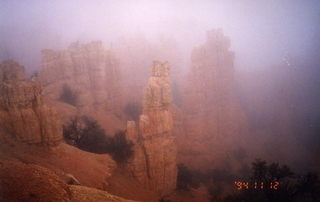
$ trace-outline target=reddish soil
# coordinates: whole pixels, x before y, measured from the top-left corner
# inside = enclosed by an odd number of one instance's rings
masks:
[[[86,152],[62,143],[59,147],[51,148],[39,145],[30,145],[19,142],[4,133],[0,135],[0,178],[1,182],[0,191],[0,201],[130,201],[125,199],[150,202],[158,202],[161,197],[150,191],[143,188],[135,181],[127,176],[125,172],[118,168],[116,164],[108,154],[100,155]],[[169,199],[174,202],[189,202],[208,201],[206,195],[206,191],[200,190],[194,190],[189,193],[182,191],[175,191],[169,196],[164,199]],[[64,178],[65,174],[72,174],[81,184],[81,186],[69,185]]]
[[[69,201],[71,196],[71,192],[65,180],[61,177],[55,173],[50,170],[37,165],[27,165],[22,163],[5,161],[0,163],[1,194],[0,199],[2,201]]]

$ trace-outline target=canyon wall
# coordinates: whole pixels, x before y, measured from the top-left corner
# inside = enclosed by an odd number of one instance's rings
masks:
[[[222,29],[212,30],[207,32],[207,40],[205,44],[197,48],[193,49],[191,57],[192,65],[187,78],[187,84],[184,91],[184,102],[182,107],[183,117],[183,123],[180,127],[184,132],[179,134],[178,138],[179,156],[179,161],[193,168],[205,170],[219,166],[229,151],[236,149],[241,145],[242,135],[246,132],[247,126],[247,122],[246,117],[235,95],[234,76],[234,65],[235,53],[228,50],[230,43],[230,39],[224,35]]]
[[[170,66],[168,62],[163,63],[156,61],[154,61],[151,74],[152,75],[148,82],[148,86],[143,90],[143,112],[140,117],[139,128],[140,133],[138,133],[134,122],[132,121],[128,122],[127,138],[135,142],[134,149],[134,155],[128,164],[128,171],[134,177],[145,187],[155,192],[161,196],[169,194],[172,190],[176,188],[177,172],[176,160],[177,152],[177,147],[176,138],[172,135],[173,121],[173,112],[171,108],[172,98],[169,74],[170,74]]]
[[[3,130],[12,135],[17,139],[23,142],[30,143],[41,143],[53,146],[58,145],[62,139],[62,126],[56,115],[56,111],[46,105],[44,97],[42,94],[42,87],[40,82],[33,78],[29,83],[25,80],[25,69],[16,62],[8,60],[0,64],[0,77],[1,83],[0,90],[1,88],[0,99],[0,125]]]
[[[84,114],[88,114],[93,110],[113,113],[117,116],[121,116],[123,109],[123,103],[122,98],[123,94],[121,84],[121,73],[118,60],[115,56],[114,52],[110,50],[104,50],[101,41],[94,41],[87,44],[81,44],[78,42],[72,43],[67,50],[56,50],[46,49],[42,50],[42,61],[38,75],[39,80],[43,83],[44,88],[43,92],[50,100],[62,100],[61,95],[63,94],[63,90],[70,89],[73,95],[77,97],[76,103],[72,103]]]

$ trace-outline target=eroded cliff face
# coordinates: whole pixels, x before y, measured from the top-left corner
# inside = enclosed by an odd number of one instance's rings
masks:
[[[171,108],[172,98],[169,74],[170,72],[170,67],[168,62],[163,63],[156,61],[154,61],[151,74],[152,74],[147,86],[143,92],[143,113],[140,117],[139,129],[140,131],[140,136],[139,138],[134,122],[128,122],[128,131],[127,138],[134,141],[137,137],[136,143],[134,146],[134,157],[128,162],[128,170],[143,186],[155,192],[161,196],[169,194],[172,190],[176,188],[177,170],[176,161],[177,149],[176,138],[172,135],[173,121],[173,112]]]
[[[87,44],[79,44],[79,42],[72,43],[67,50],[56,51],[49,49],[42,50],[42,61],[38,76],[44,87],[43,93],[50,99],[55,100],[61,100],[61,96],[65,87],[70,88],[72,93],[77,96],[77,102],[74,104],[82,113],[87,114],[92,110],[112,113],[118,116],[120,115],[123,108],[123,103],[122,98],[123,94],[121,84],[121,76],[119,62],[112,51],[103,49],[101,41],[94,41]]]
[[[191,56],[192,64],[187,80],[187,84],[184,94],[184,102],[182,107],[183,117],[183,122],[182,127],[185,133],[180,133],[178,138],[179,154],[180,161],[191,167],[204,170],[213,168],[221,164],[221,159],[226,157],[228,150],[237,149],[241,144],[242,135],[246,132],[247,124],[246,117],[238,102],[234,92],[234,65],[235,53],[228,50],[230,43],[230,39],[224,35],[222,29],[212,30],[207,32],[207,40],[206,44],[194,49]]]
[[[0,66],[1,91],[0,96],[0,126],[8,133],[13,135],[17,139],[23,142],[30,143],[42,143],[46,145],[56,146],[62,141],[62,126],[60,122],[57,118],[55,110],[47,106],[44,98],[42,94],[42,87],[40,82],[33,78],[29,83],[25,79],[25,69],[16,62],[9,60],[3,62]]]

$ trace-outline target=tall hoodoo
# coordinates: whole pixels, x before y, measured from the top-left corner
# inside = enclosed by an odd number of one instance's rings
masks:
[[[15,136],[18,140],[29,143],[41,143],[53,146],[58,145],[62,139],[62,126],[60,122],[57,118],[55,110],[46,106],[42,91],[42,87],[40,82],[34,79],[29,82],[25,82],[25,71],[23,66],[21,66],[16,62],[8,60],[0,64],[0,75],[1,83],[0,87],[1,91],[0,96],[0,126],[4,128],[9,133]]]
[[[192,65],[188,77],[183,106],[185,137],[179,137],[179,147],[180,159],[186,164],[192,167],[200,169],[211,169],[220,162],[219,158],[226,155],[227,149],[231,149],[240,145],[241,136],[246,130],[247,122],[246,117],[234,93],[234,62],[235,56],[234,52],[229,51],[230,41],[229,37],[224,36],[222,28],[215,30],[211,30],[207,32],[207,40],[205,44],[193,49],[191,56]]]
[[[156,61],[154,61],[151,74],[153,75],[149,80],[148,85],[143,92],[143,99],[142,103],[143,109],[143,113],[140,117],[140,128],[143,138],[157,134],[162,134],[166,132],[171,132],[173,125],[173,114],[170,105],[173,100],[171,92],[170,80],[169,76],[170,72],[170,67],[168,62],[163,63]]]
[[[139,124],[141,136],[138,142],[135,146],[135,154],[129,166],[133,176],[135,176],[141,184],[147,188],[156,192],[161,196],[169,194],[176,186],[177,173],[176,160],[177,151],[176,138],[172,135],[171,131],[173,127],[173,113],[171,108],[172,98],[169,74],[170,74],[170,66],[168,62],[162,63],[158,61],[154,61],[151,73],[152,75],[148,82],[148,86],[143,90],[143,113],[140,117],[140,124]],[[134,125],[130,122],[130,131],[135,131],[131,129]],[[132,136],[129,132],[128,136]]]

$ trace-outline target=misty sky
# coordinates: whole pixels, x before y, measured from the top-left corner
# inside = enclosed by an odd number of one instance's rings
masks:
[[[178,41],[182,50],[184,60],[189,60],[191,49],[204,43],[207,30],[220,27],[224,29],[224,33],[231,38],[231,50],[236,51],[236,68],[256,69],[274,64],[278,64],[293,57],[303,57],[308,54],[317,34],[319,35],[320,14],[320,1],[314,0],[220,0],[205,0],[201,1],[191,0],[180,1],[176,0],[164,0],[158,1],[124,0],[120,1],[110,0],[56,0],[0,0],[0,60],[9,59],[14,59],[28,68],[33,68],[39,65],[41,59],[40,50],[44,48],[59,49],[66,49],[69,44],[77,40],[85,43],[94,40],[102,40],[105,48],[109,48],[111,43],[115,45],[121,36],[130,37],[138,33],[143,33],[149,41],[157,41],[160,35],[173,38]]]

